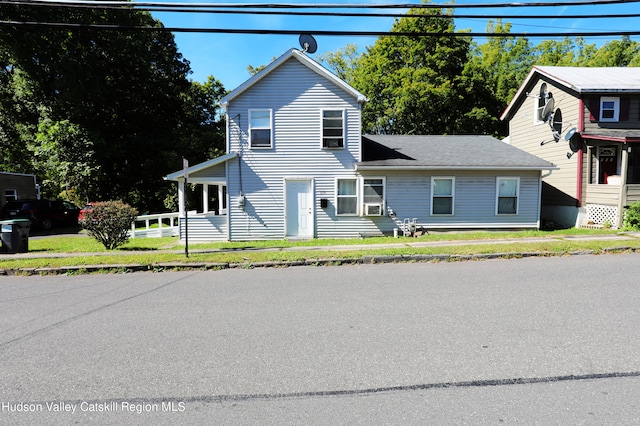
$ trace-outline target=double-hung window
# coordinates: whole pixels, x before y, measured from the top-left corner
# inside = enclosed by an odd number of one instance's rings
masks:
[[[363,181],[363,214],[369,216],[381,216],[384,214],[385,196],[385,178],[365,178]]]
[[[322,110],[322,148],[344,148],[344,110]]]
[[[620,115],[620,97],[600,97],[600,115],[599,120],[605,122],[618,122]]]
[[[432,194],[431,213],[433,215],[454,215],[454,209],[455,181],[453,177],[433,177],[431,183]]]
[[[516,215],[518,210],[519,186],[519,177],[497,177],[497,189],[496,212],[497,215]]]
[[[358,215],[358,200],[357,187],[358,181],[354,178],[346,178],[344,179],[337,179],[337,197],[336,201],[337,211],[337,215]]]
[[[250,147],[253,148],[264,149],[272,147],[273,134],[272,133],[272,118],[270,109],[254,109],[249,111],[249,129]]]

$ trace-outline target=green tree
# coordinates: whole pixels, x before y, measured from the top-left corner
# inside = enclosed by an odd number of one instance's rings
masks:
[[[522,81],[524,80],[534,63],[532,56],[532,47],[528,39],[521,37],[501,37],[490,37],[482,45],[474,45],[468,66],[478,75],[482,78],[495,99],[499,104],[499,109],[505,107],[514,95]],[[503,24],[501,20],[488,22],[487,32],[497,34],[508,34],[511,30],[511,24],[507,23]]]
[[[18,5],[2,5],[6,18],[21,21],[52,21],[64,23],[84,23],[147,27],[147,31],[108,31],[89,28],[27,28],[4,26],[0,28],[0,51],[5,73],[12,78],[0,80],[3,108],[11,103],[10,98],[18,97],[28,105],[34,105],[27,111],[10,110],[0,149],[11,152],[14,164],[23,163],[25,159],[9,148],[17,139],[23,142],[42,143],[50,139],[36,136],[41,122],[67,123],[67,129],[82,131],[82,139],[93,147],[92,172],[96,174],[89,196],[95,199],[123,199],[144,211],[160,209],[169,185],[161,178],[180,166],[180,156],[204,158],[215,144],[220,144],[221,126],[213,124],[208,113],[211,108],[210,95],[220,88],[208,83],[200,87],[188,80],[190,65],[178,51],[171,33],[163,30],[162,24],[146,12],[131,10],[95,9]],[[37,161],[30,167],[38,174],[46,174],[55,168],[50,165],[44,170],[37,170],[45,164]],[[37,149],[33,144],[33,152],[46,152],[48,148]],[[18,84],[21,77],[28,84]]]
[[[91,189],[95,182],[99,168],[95,163],[92,139],[84,129],[66,120],[54,122],[50,119],[46,118],[40,122],[35,139],[27,145],[33,156],[33,165],[40,174],[43,194],[48,197],[58,197],[64,192],[69,200],[77,204],[82,204],[88,201],[90,197]]]
[[[484,128],[486,123],[478,123],[486,120],[489,116],[481,111],[480,98],[469,92],[478,85],[467,86],[472,75],[463,75],[470,50],[470,37],[450,37],[455,30],[453,18],[434,16],[443,12],[439,9],[413,9],[408,12],[421,17],[404,17],[396,20],[390,32],[414,33],[429,32],[443,35],[429,37],[411,36],[380,37],[358,60],[352,84],[370,99],[363,111],[363,131],[372,133],[395,134],[452,134],[465,132],[470,128]]]
[[[607,42],[595,52],[593,54],[588,63],[589,66],[612,67],[640,66],[640,42],[634,41],[627,36],[623,36],[620,40],[612,40]]]
[[[354,75],[359,61],[362,55],[358,50],[358,46],[355,44],[347,44],[346,46],[334,52],[327,52],[323,54],[319,54],[315,57],[319,62],[323,63],[337,75],[341,79],[351,85],[354,85]]]

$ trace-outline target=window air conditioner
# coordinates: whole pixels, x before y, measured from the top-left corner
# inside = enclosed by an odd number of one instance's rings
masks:
[[[382,204],[377,204],[365,203],[364,207],[364,211],[366,216],[382,216],[383,208]]]

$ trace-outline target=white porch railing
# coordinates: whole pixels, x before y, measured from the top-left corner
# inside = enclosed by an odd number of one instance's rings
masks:
[[[173,213],[153,214],[138,216],[131,226],[130,238],[158,237],[167,236],[179,236],[179,230],[178,221],[179,213],[174,211]],[[145,222],[145,229],[136,229],[136,223]],[[151,228],[152,222],[158,222],[158,228]],[[169,224],[164,223],[162,222],[168,220]]]

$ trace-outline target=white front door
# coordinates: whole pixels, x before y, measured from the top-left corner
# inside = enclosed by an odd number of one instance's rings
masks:
[[[286,237],[313,237],[314,232],[313,213],[313,201],[312,180],[286,180]]]

